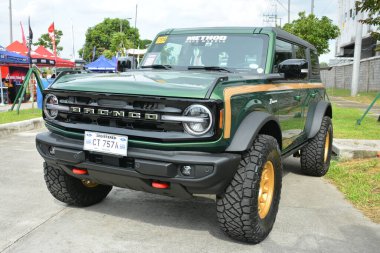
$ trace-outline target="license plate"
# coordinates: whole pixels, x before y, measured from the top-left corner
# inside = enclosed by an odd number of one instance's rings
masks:
[[[92,151],[116,155],[127,156],[128,137],[126,136],[117,135],[104,133],[85,131],[84,146],[84,150]]]

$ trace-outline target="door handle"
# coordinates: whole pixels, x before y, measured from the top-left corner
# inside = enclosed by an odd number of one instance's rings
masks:
[[[300,95],[296,95],[295,97],[294,95],[294,99],[297,101],[301,101],[301,96]]]

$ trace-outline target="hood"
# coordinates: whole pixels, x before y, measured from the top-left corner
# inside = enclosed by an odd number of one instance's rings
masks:
[[[174,97],[189,98],[205,98],[209,89],[213,86],[215,79],[223,76],[227,73],[213,72],[179,71],[165,71],[157,70],[141,71],[137,70],[123,73],[99,74],[83,74],[67,75],[60,78],[49,88],[53,89],[79,91],[87,91],[105,93],[130,94],[137,95]]]

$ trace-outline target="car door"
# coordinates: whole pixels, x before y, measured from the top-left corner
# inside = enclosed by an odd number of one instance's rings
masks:
[[[305,97],[303,91],[304,86],[307,76],[298,74],[293,75],[290,73],[284,73],[286,79],[284,80],[274,82],[278,91],[276,95],[277,98],[278,108],[277,114],[282,132],[283,151],[284,150],[290,149],[298,143],[304,131],[305,121],[305,109],[303,105],[305,101]],[[300,49],[299,46],[283,40],[277,39],[273,71],[275,73],[282,73],[283,71],[281,63],[285,64],[292,63],[291,60],[297,59],[297,53]]]

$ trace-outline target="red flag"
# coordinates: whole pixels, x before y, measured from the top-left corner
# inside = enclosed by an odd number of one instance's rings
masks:
[[[56,50],[55,35],[55,33],[54,22],[49,26],[48,30],[49,36],[52,42],[53,46],[53,52],[55,56],[57,55]]]
[[[24,46],[27,47],[27,44],[24,32],[23,26],[20,20],[21,31],[22,33],[22,41]]]

